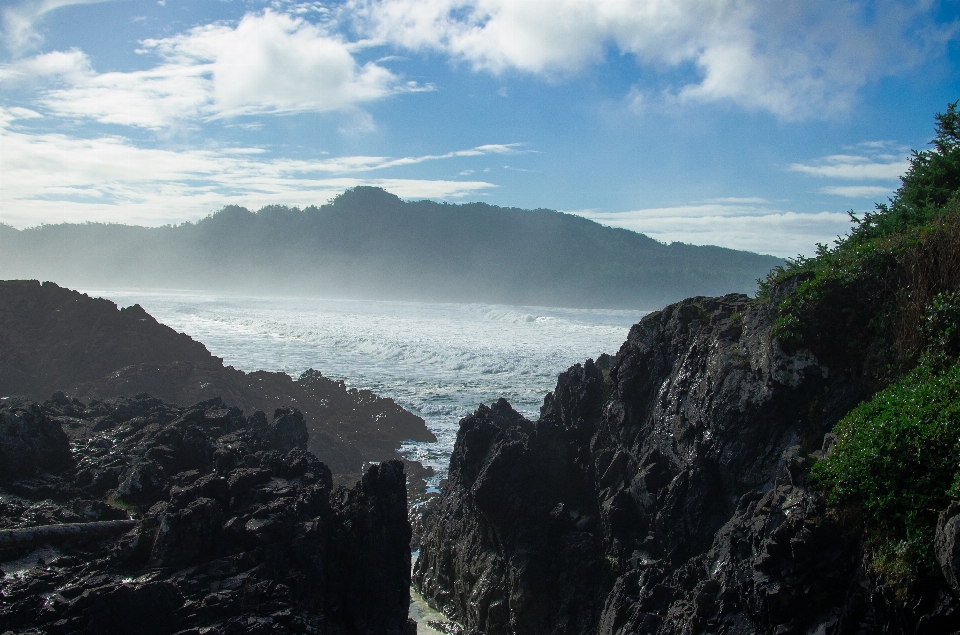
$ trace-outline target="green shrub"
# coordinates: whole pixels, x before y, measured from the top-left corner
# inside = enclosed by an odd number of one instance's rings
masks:
[[[955,364],[939,372],[922,363],[907,375],[849,413],[835,428],[838,439],[832,454],[814,465],[811,472],[811,480],[825,489],[830,504],[862,511],[870,525],[890,546],[884,552],[901,551],[917,565],[930,562],[932,542],[938,515],[960,491],[960,364]]]
[[[832,370],[846,370],[870,399],[855,408],[834,427],[838,438],[832,454],[813,465],[809,483],[823,489],[830,505],[863,534],[870,566],[896,584],[934,572],[933,541],[938,514],[960,495],[960,227],[960,115],[955,101],[937,120],[933,149],[915,153],[894,198],[860,218],[850,213],[854,228],[831,246],[819,245],[814,258],[799,257],[772,271],[761,284],[758,302],[778,298],[774,333],[787,348],[808,348]]]
[[[811,484],[822,486],[832,507],[847,510],[866,521],[866,542],[872,568],[897,584],[917,576],[920,570],[934,570],[932,547],[938,515],[952,500],[960,496],[960,290],[938,293],[928,305],[917,330],[923,343],[923,352],[918,366],[894,383],[857,407],[836,425],[837,442],[831,455],[815,464],[811,471]]]
[[[931,303],[922,325],[922,331],[927,343],[927,349],[928,355],[937,360],[947,361],[956,359],[960,354],[960,290],[949,293],[940,292],[936,295]]]

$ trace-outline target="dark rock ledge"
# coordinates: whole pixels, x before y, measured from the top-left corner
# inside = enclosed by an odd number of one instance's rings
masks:
[[[306,450],[307,430],[299,410],[279,408],[269,420],[261,411],[246,417],[217,398],[184,409],[147,396],[83,403],[59,393],[42,405],[8,400],[0,410],[0,624],[0,633],[179,633],[183,635],[249,633],[411,634],[417,626],[408,620],[410,559],[404,467],[399,460],[371,465],[354,488],[333,487],[330,470]]]
[[[918,587],[894,588],[864,567],[863,545],[803,482],[808,461],[831,448],[833,425],[862,398],[850,380],[804,353],[786,354],[771,336],[772,318],[767,309],[738,294],[717,298],[693,298],[650,315],[633,327],[618,354],[574,366],[559,377],[555,391],[545,398],[538,421],[527,421],[502,400],[462,420],[445,486],[422,516],[423,534],[412,581],[428,602],[469,629],[489,635],[759,633],[774,635],[878,633],[931,634],[960,632],[958,509],[942,518],[936,548],[947,578]]]

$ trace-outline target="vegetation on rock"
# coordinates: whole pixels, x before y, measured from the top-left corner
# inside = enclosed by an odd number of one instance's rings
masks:
[[[838,438],[833,454],[813,466],[812,477],[827,488],[829,503],[840,506],[852,506],[862,511],[868,524],[868,534],[880,556],[886,559],[897,556],[917,565],[932,565],[932,547],[938,516],[960,492],[960,364],[939,372],[924,364],[852,411],[834,428]]]
[[[814,258],[800,256],[771,271],[761,284],[758,299],[765,300],[779,299],[775,333],[787,347],[808,348],[830,366],[850,370],[873,391],[895,381],[918,363],[926,342],[918,325],[937,294],[954,292],[960,283],[960,117],[956,102],[948,106],[946,114],[938,114],[933,149],[915,153],[894,198],[861,218],[849,212],[855,224],[849,235],[838,239],[832,247],[820,243]],[[784,298],[778,297],[782,289],[792,289]]]
[[[823,488],[832,507],[858,520],[856,527],[864,530],[873,571],[901,581],[933,572],[933,543],[938,517],[960,493],[960,291],[960,113],[955,102],[938,115],[933,149],[914,153],[900,188],[891,200],[859,219],[851,212],[855,227],[831,247],[819,245],[815,258],[800,257],[773,271],[761,285],[760,300],[776,303],[776,334],[787,348],[807,348],[830,367],[849,373],[869,399],[850,412],[835,428],[838,439],[833,452],[812,467],[812,482]]]

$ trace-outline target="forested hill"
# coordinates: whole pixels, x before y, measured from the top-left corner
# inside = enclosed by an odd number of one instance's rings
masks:
[[[651,309],[690,296],[755,291],[757,280],[783,261],[773,257],[716,247],[661,243],[637,232],[606,227],[577,216],[550,211],[503,208],[480,203],[449,205],[428,201],[406,202],[380,188],[358,187],[341,194],[328,205],[303,209],[269,206],[254,213],[240,207],[230,206],[194,224],[154,228],[97,224],[60,224],[20,230],[0,225],[0,278],[43,278],[76,287],[104,286],[194,288],[242,292],[413,300]]]

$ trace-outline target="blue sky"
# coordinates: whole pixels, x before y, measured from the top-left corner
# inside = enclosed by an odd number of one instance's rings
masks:
[[[0,221],[21,228],[47,223],[95,221],[155,225],[196,220],[226,205],[322,204],[348,187],[379,184],[402,197],[562,210],[647,234],[660,240],[720,245],[786,256],[812,253],[816,242],[827,242],[848,228],[846,210],[868,210],[894,192],[911,149],[923,149],[933,134],[933,115],[960,96],[960,0],[901,2],[742,0],[347,0],[339,2],[36,0],[0,4]]]

